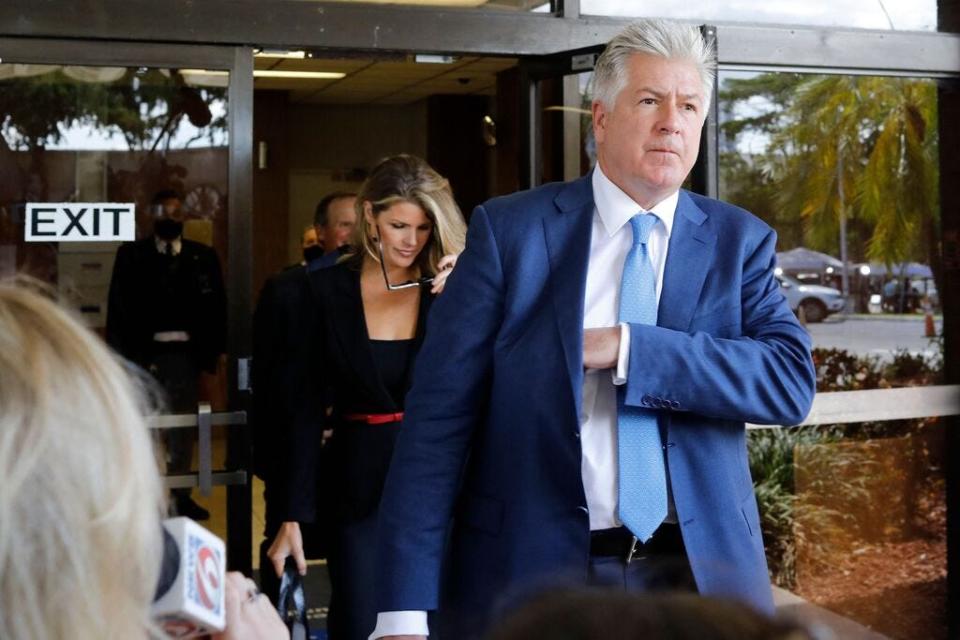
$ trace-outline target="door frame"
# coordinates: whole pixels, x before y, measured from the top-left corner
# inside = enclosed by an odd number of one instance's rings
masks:
[[[253,94],[253,49],[248,47],[143,43],[139,42],[8,37],[0,37],[0,59],[5,63],[130,67],[137,66],[164,68],[203,68],[229,72],[228,97],[228,204],[229,208],[227,266],[229,277],[226,282],[228,330],[228,408],[234,412],[247,409],[247,393],[229,381],[237,381],[239,368],[246,365],[251,351],[252,297],[252,186],[250,178],[253,172],[252,142]],[[244,485],[227,486],[227,546],[229,566],[249,573],[251,561],[251,490],[249,481]],[[233,427],[228,432],[227,467],[237,470],[249,469],[248,427]]]

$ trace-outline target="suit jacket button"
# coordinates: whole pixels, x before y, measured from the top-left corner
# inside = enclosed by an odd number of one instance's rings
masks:
[[[646,395],[643,395],[641,399],[641,404],[645,405],[649,405],[650,400],[650,396]]]
[[[660,399],[659,397],[655,399],[655,406],[659,408],[662,408],[666,406],[664,401],[661,397]]]
[[[670,405],[672,409],[676,410],[680,408],[680,403],[677,401],[670,401]]]

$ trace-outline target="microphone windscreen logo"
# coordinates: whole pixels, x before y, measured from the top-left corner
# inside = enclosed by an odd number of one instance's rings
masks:
[[[214,614],[219,615],[222,601],[221,591],[222,587],[219,567],[223,564],[219,553],[206,544],[204,540],[198,536],[189,535],[190,553],[188,557],[196,563],[193,567],[188,567],[189,575],[193,575],[188,592],[188,596],[193,602]]]
[[[196,578],[199,602],[210,611],[217,611],[217,604],[220,600],[219,594],[221,587],[218,569],[218,560],[213,550],[205,546],[200,549],[198,556],[198,563],[196,569]]]

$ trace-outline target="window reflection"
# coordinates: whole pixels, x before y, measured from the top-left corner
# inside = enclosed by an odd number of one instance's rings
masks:
[[[720,196],[757,214],[778,232],[778,279],[786,300],[805,322],[813,342],[819,393],[942,384],[943,353],[937,284],[940,274],[937,85],[929,79],[782,73],[722,72],[720,78]],[[892,638],[946,638],[946,502],[943,465],[944,425],[933,418],[906,421],[754,430],[749,435],[749,452],[772,580],[779,587]]]
[[[170,188],[182,194],[186,218],[184,236],[214,246],[225,263],[226,245],[228,137],[226,76],[192,78],[170,69],[19,64],[0,64],[0,277],[22,271],[55,285],[72,298],[91,327],[102,327],[105,320],[105,301],[117,243],[24,243],[24,209],[27,202],[121,202],[136,203],[138,238],[152,231],[148,203],[155,192]]]

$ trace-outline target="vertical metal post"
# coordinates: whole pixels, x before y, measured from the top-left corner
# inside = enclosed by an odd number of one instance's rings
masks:
[[[521,60],[519,77],[521,106],[520,111],[521,120],[520,125],[521,153],[519,171],[520,178],[519,185],[521,189],[528,189],[537,186],[540,182],[542,173],[541,120],[539,111],[540,93],[538,77]]]
[[[960,115],[960,88],[955,81],[943,81],[938,90],[940,184],[939,189],[941,204],[941,276],[938,285],[943,316],[944,384],[960,384],[960,193],[956,188],[960,175],[960,161],[956,153],[960,138],[956,123]],[[944,455],[946,479],[947,559],[947,594],[946,611],[948,626],[947,638],[960,638],[960,417],[952,416],[942,421],[945,432],[946,449]],[[952,24],[960,24],[960,12],[955,9],[956,17]]]
[[[571,18],[580,18],[580,0],[554,0],[554,12],[558,17]]]
[[[212,412],[210,402],[202,402],[198,404],[197,413],[198,435],[198,482],[200,493],[205,497],[210,495],[212,487]]]
[[[564,180],[569,181],[575,179],[581,175],[581,161],[582,145],[581,124],[582,120],[580,112],[566,110],[563,114],[563,152]],[[563,104],[567,107],[579,108],[581,105],[578,74],[563,77]]]
[[[718,74],[714,77],[712,97],[702,133],[698,160],[691,173],[691,189],[695,192],[714,198],[719,198],[719,130],[718,126],[719,114],[719,79]],[[716,52],[717,44],[717,36],[716,27],[707,25],[701,27],[701,32]]]
[[[843,315],[846,316],[849,311],[850,302],[849,297],[848,262],[847,243],[847,229],[845,196],[843,180],[843,146],[842,141],[838,141],[837,158],[837,176],[839,207],[839,227],[840,257],[842,264],[841,284],[844,303]]]
[[[229,247],[228,266],[229,279],[228,290],[229,348],[228,401],[232,410],[246,409],[247,394],[238,390],[238,360],[251,354],[252,314],[252,186],[253,164],[253,50],[248,47],[235,47],[229,82],[229,130],[230,134],[229,169],[230,218],[228,228]],[[251,569],[252,549],[251,521],[252,505],[251,488],[249,484],[227,487],[227,551],[229,567],[248,573]],[[227,465],[231,468],[249,469],[249,426],[229,430],[227,446]]]

